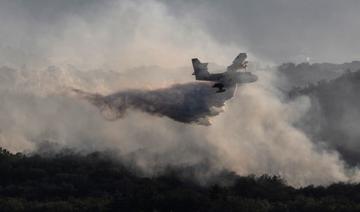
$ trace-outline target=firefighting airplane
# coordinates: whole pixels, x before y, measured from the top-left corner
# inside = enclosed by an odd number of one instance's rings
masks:
[[[219,92],[225,92],[227,88],[233,87],[235,85],[243,83],[249,83],[257,81],[258,77],[250,72],[246,71],[248,61],[246,61],[247,55],[246,53],[241,53],[233,60],[232,64],[228,66],[226,71],[222,73],[217,73],[213,74],[209,73],[207,67],[208,63],[201,63],[198,58],[193,58],[192,61],[194,71],[193,75],[195,75],[196,80],[207,81],[211,81],[216,83],[212,86],[219,89],[215,92],[221,93]],[[241,69],[245,69],[245,71],[237,71]]]

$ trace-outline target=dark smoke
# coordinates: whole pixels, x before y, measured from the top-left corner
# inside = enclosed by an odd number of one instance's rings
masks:
[[[322,81],[315,84],[310,84],[303,88],[294,88],[290,93],[290,97],[294,98],[303,95],[309,96],[311,101],[311,108],[302,118],[298,124],[304,131],[308,135],[312,137],[314,141],[319,142],[331,149],[339,152],[341,156],[349,165],[356,166],[360,165],[360,146],[359,142],[360,138],[360,102],[359,98],[360,84],[360,70],[352,72],[350,70],[337,78],[329,81]]]
[[[153,115],[162,116],[166,116],[179,122],[188,123],[194,123],[202,125],[211,125],[209,118],[217,115],[224,110],[222,108],[227,100],[233,97],[236,86],[229,88],[225,93],[216,93],[216,89],[212,88],[210,83],[197,83],[176,84],[169,87],[153,90],[145,90],[135,89],[122,91],[106,96],[85,92],[78,89],[71,89],[78,96],[87,100],[100,109],[101,112],[104,117],[109,120],[116,120],[123,117],[128,109],[139,110]]]

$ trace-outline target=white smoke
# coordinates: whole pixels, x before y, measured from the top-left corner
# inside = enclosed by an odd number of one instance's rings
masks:
[[[299,129],[293,126],[305,113],[310,106],[310,100],[306,97],[301,97],[291,102],[284,103],[278,93],[274,93],[272,84],[267,82],[272,79],[260,77],[263,81],[256,84],[244,87],[238,90],[237,96],[229,103],[227,111],[232,111],[225,113],[221,120],[214,123],[215,130],[208,134],[212,142],[218,143],[218,148],[223,150],[223,155],[226,155],[229,164],[232,168],[242,174],[273,174],[283,176],[291,185],[322,184],[337,181],[350,181],[359,179],[359,174],[357,169],[347,169],[345,164],[339,157],[338,152],[330,152],[317,146]],[[276,76],[275,72],[266,74]]]

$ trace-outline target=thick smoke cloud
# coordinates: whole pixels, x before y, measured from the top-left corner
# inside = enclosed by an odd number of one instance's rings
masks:
[[[158,117],[159,114],[169,115],[162,110],[156,111],[153,107],[145,108],[154,103],[161,105],[160,110],[169,103],[171,108],[183,109],[191,106],[176,102],[166,102],[173,99],[173,92],[193,96],[197,89],[206,93],[197,99],[201,109],[192,111],[194,116],[191,121],[196,122],[203,112],[209,116],[209,105],[205,102],[212,99],[216,93],[208,93],[214,91],[208,84],[188,83],[147,91],[142,89],[122,91],[113,95],[103,96],[77,91],[75,97],[82,96],[101,108],[109,103],[118,106],[126,95],[130,95],[132,104],[123,118],[115,121],[108,121],[99,113],[97,108],[83,100],[69,96],[67,88],[80,79],[73,70],[64,73],[68,81],[58,85],[51,80],[58,75],[43,73],[55,71],[51,69],[39,73],[45,78],[31,77],[27,80],[14,83],[1,89],[0,96],[3,103],[1,107],[1,145],[13,151],[33,151],[44,142],[57,144],[59,148],[64,147],[83,152],[111,149],[119,152],[124,160],[131,160],[146,173],[153,174],[168,166],[183,166],[205,164],[212,164],[206,176],[225,168],[243,175],[252,174],[274,174],[282,176],[292,185],[321,184],[337,181],[357,180],[357,169],[348,169],[337,153],[320,148],[299,129],[293,126],[306,112],[310,106],[309,98],[303,97],[284,103],[282,95],[273,85],[279,79],[274,72],[255,72],[261,78],[259,82],[239,87],[234,97],[226,102],[226,111],[212,118],[212,126],[202,126],[177,122],[165,117]],[[18,70],[12,78],[17,79],[24,75]],[[89,72],[89,78],[97,78],[98,72]],[[135,105],[150,100],[157,100],[150,104]],[[78,82],[77,86],[84,90],[90,85],[81,87],[82,83]],[[156,112],[156,116],[148,114],[148,110]],[[34,85],[42,85],[46,92]],[[119,112],[118,107],[110,112]],[[35,71],[31,75],[40,76]],[[210,105],[218,105],[216,101]]]
[[[142,90],[128,90],[105,96],[97,94],[92,94],[76,89],[72,89],[78,96],[87,100],[99,108],[104,117],[109,120],[115,120],[124,117],[127,109],[134,109],[160,116],[166,116],[177,121],[187,123],[196,123],[202,125],[210,125],[211,123],[209,118],[217,115],[222,111],[226,100],[230,99],[235,92],[236,86],[231,87],[221,94],[216,93],[215,90],[210,83],[188,83],[184,84],[177,84],[170,87],[150,91]]]

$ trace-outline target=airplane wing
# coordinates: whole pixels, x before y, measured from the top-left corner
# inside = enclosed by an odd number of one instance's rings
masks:
[[[233,61],[231,65],[227,67],[227,71],[234,72],[238,70],[239,69],[243,69],[247,67],[247,63],[249,62],[246,61],[247,55],[246,53],[240,53]]]

